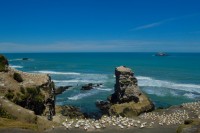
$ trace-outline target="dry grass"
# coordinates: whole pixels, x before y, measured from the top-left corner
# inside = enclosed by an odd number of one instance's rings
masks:
[[[9,119],[3,118],[0,117],[0,128],[15,128],[30,129],[36,131],[37,129],[37,125],[36,124],[32,124],[23,122],[16,120]]]

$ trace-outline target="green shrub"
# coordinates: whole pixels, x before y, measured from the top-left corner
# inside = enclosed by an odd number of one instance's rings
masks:
[[[22,86],[20,89],[20,92],[23,94],[25,94],[25,90]]]
[[[9,65],[7,59],[2,55],[0,55],[0,72],[3,71],[7,71],[7,66]]]
[[[6,98],[10,100],[12,100],[14,96],[14,94],[13,90],[8,90],[6,94],[5,95]]]
[[[44,103],[45,105],[44,99],[45,101],[45,97],[40,90],[40,88],[38,87],[34,88],[34,87],[32,88],[28,88],[24,89],[24,88],[19,91],[24,92],[19,95],[16,95],[16,96],[13,101],[14,102],[19,105],[25,108],[32,110],[38,115],[42,114],[45,108]]]
[[[18,82],[23,82],[23,80],[20,74],[15,72],[13,76],[14,79]]]

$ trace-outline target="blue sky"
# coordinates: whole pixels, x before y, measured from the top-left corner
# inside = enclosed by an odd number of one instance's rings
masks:
[[[0,52],[155,52],[159,51],[174,52],[200,52],[200,0],[0,0]]]

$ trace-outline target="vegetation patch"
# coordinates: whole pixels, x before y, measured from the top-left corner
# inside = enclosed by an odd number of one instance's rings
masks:
[[[4,118],[0,118],[0,128],[19,128],[26,129],[37,130],[37,125],[35,124],[25,123],[20,121]]]
[[[23,107],[31,110],[35,112],[36,115],[41,115],[45,109],[45,105],[44,107],[45,101],[45,97],[43,93],[41,92],[41,88],[37,87],[29,88],[22,88],[21,86],[20,90],[21,91],[16,93],[16,95],[12,90],[8,90],[8,91],[5,95],[5,97],[9,99],[11,101]]]
[[[12,100],[15,95],[13,91],[14,90],[10,90],[10,88],[5,95],[6,98],[10,100]]]
[[[13,75],[13,80],[14,78],[17,82],[21,83],[19,82],[23,82],[23,80],[20,74],[15,72]]]
[[[13,119],[13,120],[17,118],[13,116],[7,112],[1,107],[0,108],[0,117],[9,119]]]
[[[6,58],[2,55],[0,55],[0,72],[5,71],[7,71],[8,62]]]

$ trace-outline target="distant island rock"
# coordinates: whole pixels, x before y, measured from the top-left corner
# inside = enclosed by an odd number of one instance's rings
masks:
[[[134,74],[131,69],[124,66],[120,66],[115,69],[116,82],[115,87],[115,91],[112,95],[108,97],[108,101],[97,101],[96,104],[100,109],[104,113],[106,113],[112,116],[114,115],[118,116],[122,116],[131,117],[136,116],[144,112],[146,112],[154,110],[154,105],[146,95],[142,93],[137,84],[137,80],[134,76]]]
[[[154,55],[156,56],[168,56],[168,54],[164,52],[159,52]]]

